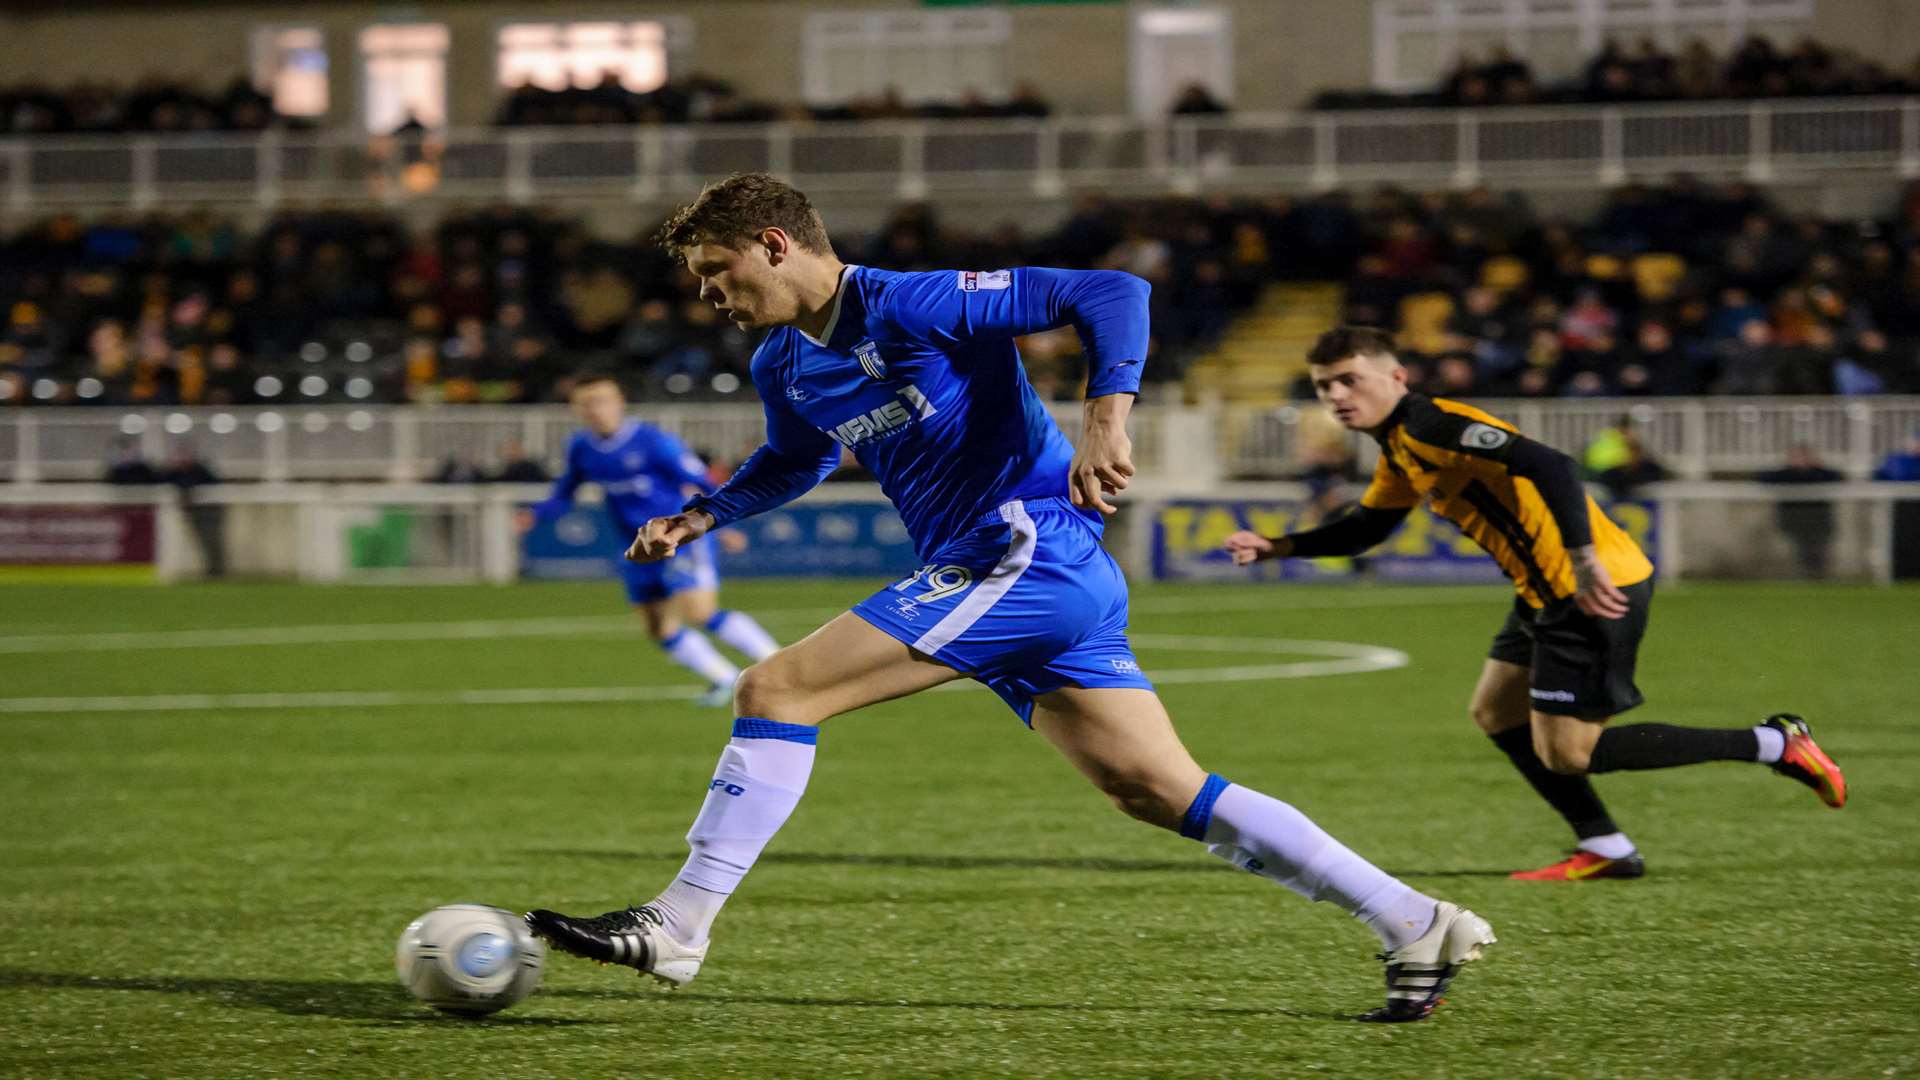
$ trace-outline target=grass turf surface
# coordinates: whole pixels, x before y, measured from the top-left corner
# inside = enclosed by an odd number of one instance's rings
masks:
[[[1404,649],[1412,662],[1399,670],[1312,678],[1168,684],[1162,694],[1202,764],[1294,803],[1363,854],[1429,892],[1475,907],[1502,938],[1430,1023],[1389,1029],[1345,1021],[1380,998],[1374,939],[1354,921],[1213,861],[1189,842],[1125,820],[985,691],[941,693],[876,707],[829,724],[808,797],[724,914],[701,979],[671,994],[620,970],[555,956],[535,998],[489,1021],[443,1019],[408,1000],[392,979],[391,946],[407,919],[437,904],[468,901],[595,912],[647,897],[670,877],[727,727],[723,714],[676,701],[474,705],[435,703],[471,690],[687,684],[627,623],[609,585],[494,588],[0,587],[0,821],[0,1075],[121,1077],[359,1075],[1118,1076],[1266,1075],[1901,1076],[1920,1072],[1920,1016],[1915,1009],[1920,736],[1913,726],[1920,591],[1691,584],[1662,592],[1642,660],[1643,720],[1730,727],[1782,709],[1804,712],[1848,772],[1856,801],[1838,814],[1762,768],[1727,764],[1600,778],[1599,789],[1650,860],[1647,879],[1572,886],[1508,883],[1503,873],[1556,858],[1565,831],[1465,717],[1464,701],[1506,602],[1500,590],[1162,587],[1136,590],[1134,630],[1148,634],[1335,640]],[[94,702],[95,711],[19,712],[21,697],[407,691],[405,707],[147,709]],[[730,583],[727,597],[789,641],[865,592],[870,582]],[[1181,648],[1141,649],[1148,673],[1285,660]],[[417,623],[585,618],[513,636]],[[261,645],[194,631],[317,626]],[[352,642],[344,626],[405,623]]]

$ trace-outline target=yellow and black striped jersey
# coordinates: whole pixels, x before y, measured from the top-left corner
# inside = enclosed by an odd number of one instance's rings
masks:
[[[1501,565],[1526,603],[1537,608],[1575,594],[1576,585],[1568,550],[1548,502],[1532,478],[1515,472],[1509,457],[1520,444],[1537,453],[1552,453],[1524,438],[1512,425],[1469,405],[1409,392],[1375,436],[1382,452],[1360,504],[1368,510],[1407,510],[1426,500],[1433,512],[1455,523]],[[1651,578],[1654,566],[1631,538],[1581,490],[1596,552],[1615,586],[1626,586]]]

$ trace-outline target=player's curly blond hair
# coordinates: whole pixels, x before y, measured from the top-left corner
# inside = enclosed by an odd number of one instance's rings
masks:
[[[706,186],[692,202],[678,209],[655,234],[655,243],[676,259],[684,259],[686,249],[706,242],[736,247],[770,226],[782,229],[800,248],[820,255],[832,251],[824,224],[805,194],[784,181],[764,172],[737,173]]]

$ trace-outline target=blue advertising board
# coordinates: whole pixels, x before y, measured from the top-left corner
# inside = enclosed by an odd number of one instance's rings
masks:
[[[1222,547],[1227,536],[1244,528],[1269,536],[1312,527],[1306,504],[1298,501],[1181,500],[1162,504],[1154,513],[1150,524],[1153,575],[1160,580],[1347,580],[1360,571],[1352,558],[1291,559],[1262,562],[1250,567],[1235,567]],[[1497,582],[1506,578],[1499,566],[1452,523],[1430,513],[1424,505],[1414,509],[1391,538],[1365,556],[1366,573],[1384,580],[1444,583]],[[1650,555],[1656,551],[1657,523],[1654,503],[1617,502],[1603,505],[1607,513]]]
[[[740,540],[718,546],[721,576],[852,576],[890,578],[912,573],[920,564],[903,524],[891,506],[878,502],[805,501],[728,527]],[[606,514],[597,508],[583,507],[535,526],[523,539],[522,576],[531,579],[579,579],[611,576],[633,536],[617,531]]]

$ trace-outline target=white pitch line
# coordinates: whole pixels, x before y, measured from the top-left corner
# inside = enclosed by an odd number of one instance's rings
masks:
[[[0,636],[0,654],[17,654],[333,644],[442,640],[482,640],[519,637],[586,637],[634,630],[638,622],[631,614],[453,621],[296,625],[157,631],[127,631]],[[1146,599],[1133,604],[1134,615],[1204,614],[1225,611],[1262,611],[1280,615],[1295,611],[1385,607],[1456,605],[1486,606],[1490,597],[1485,591],[1438,591],[1401,594],[1375,591],[1306,595],[1297,590],[1260,597],[1242,592],[1205,599]],[[763,619],[823,622],[847,609],[839,607],[768,608],[750,612]]]
[[[470,689],[449,691],[334,691],[0,698],[0,714],[59,714],[113,712],[185,712],[248,711],[311,708],[377,708],[458,705],[516,705],[577,704],[688,700],[702,692],[702,686],[669,686]],[[1280,655],[1317,655],[1327,659],[1273,664],[1147,671],[1149,678],[1159,684],[1257,681],[1379,671],[1406,666],[1410,658],[1399,650],[1369,645],[1326,641],[1150,634],[1134,636],[1134,643],[1143,647],[1193,652],[1260,653]],[[978,683],[966,681],[947,684],[939,689],[979,688]]]

